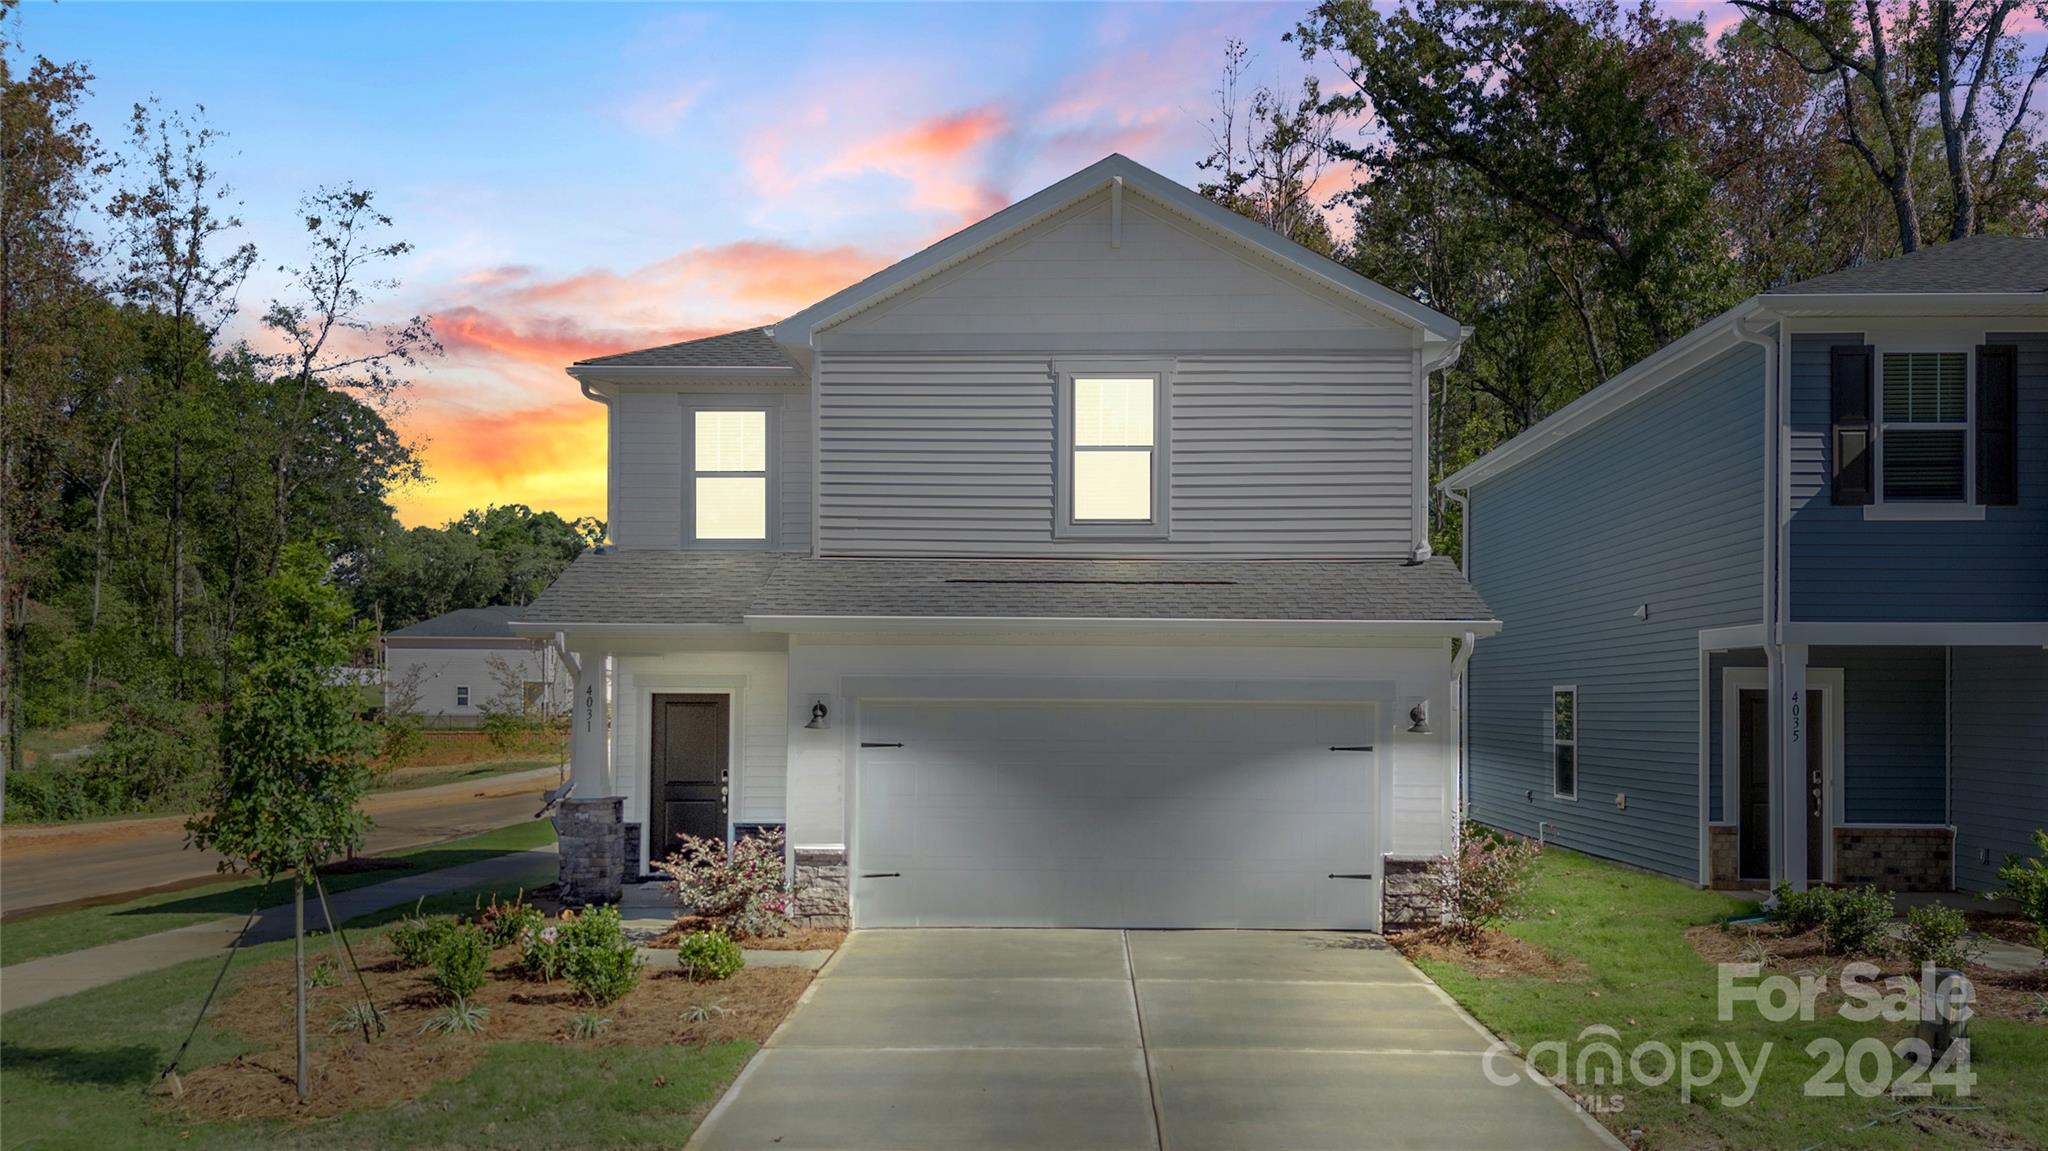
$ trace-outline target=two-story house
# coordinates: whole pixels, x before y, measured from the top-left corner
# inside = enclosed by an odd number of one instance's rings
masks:
[[[1466,501],[1465,568],[1506,626],[1479,647],[1470,668],[1466,742],[1472,810],[1482,821],[1710,885],[1869,883],[1900,890],[1989,889],[2006,854],[2032,854],[2031,830],[2048,825],[2048,240],[1983,235],[1760,294],[1671,344],[1442,483]]]
[[[802,917],[855,924],[1377,928],[1415,901],[1420,863],[1451,849],[1458,805],[1453,687],[1462,659],[1499,626],[1450,561],[1430,556],[1424,524],[1426,376],[1459,350],[1459,324],[1114,155],[769,328],[582,361],[568,371],[609,413],[610,546],[585,554],[521,616],[520,631],[554,639],[575,674],[572,796],[561,818],[564,878],[575,896],[601,897],[669,852],[678,833],[724,837],[786,827]]]

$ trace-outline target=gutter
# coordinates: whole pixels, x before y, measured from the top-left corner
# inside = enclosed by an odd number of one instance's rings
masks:
[[[863,615],[833,616],[751,614],[744,617],[747,628],[762,632],[799,633],[897,632],[919,634],[978,632],[1087,633],[1226,633],[1324,638],[1339,637],[1446,638],[1490,636],[1502,629],[1500,620],[1355,620],[1221,619],[1096,617],[890,616]]]

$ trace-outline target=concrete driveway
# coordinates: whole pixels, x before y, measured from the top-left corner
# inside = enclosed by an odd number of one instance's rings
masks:
[[[1618,1147],[1555,1091],[1526,1081],[1498,1087],[1481,1070],[1490,1038],[1400,956],[1371,936],[1285,932],[954,929],[855,932],[688,1145],[704,1149],[1135,1149],[1286,1148],[1598,1149]]]

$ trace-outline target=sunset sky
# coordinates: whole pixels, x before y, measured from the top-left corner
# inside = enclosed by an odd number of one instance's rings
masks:
[[[152,93],[176,108],[204,104],[210,124],[229,135],[218,164],[238,192],[246,234],[264,256],[243,295],[243,333],[281,286],[275,268],[301,255],[296,199],[313,186],[350,181],[372,188],[414,248],[379,305],[392,318],[431,313],[447,354],[419,374],[400,427],[423,446],[431,482],[397,494],[407,524],[437,524],[469,507],[517,501],[571,515],[604,513],[602,414],[561,370],[573,359],[771,322],[1115,150],[1193,184],[1227,38],[1253,47],[1252,81],[1295,88],[1308,67],[1282,37],[1309,5],[734,6],[104,4],[27,2],[19,28],[28,51],[88,62],[97,77],[87,115],[108,143],[118,143],[128,106]]]

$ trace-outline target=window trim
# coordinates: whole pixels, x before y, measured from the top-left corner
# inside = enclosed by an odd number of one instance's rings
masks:
[[[1553,685],[1547,698],[1545,727],[1550,753],[1548,763],[1552,779],[1552,798],[1576,803],[1579,797],[1581,774],[1580,740],[1581,720],[1579,688],[1575,685]],[[1568,741],[1560,741],[1556,734],[1556,701],[1558,694],[1569,692],[1572,698],[1572,738]],[[1557,789],[1557,748],[1561,746],[1571,746],[1573,762],[1572,789],[1569,794]]]
[[[683,394],[679,398],[683,413],[682,536],[680,546],[693,550],[774,550],[779,546],[781,523],[777,510],[780,504],[780,405],[763,399],[716,399]],[[695,458],[695,420],[698,412],[762,412],[764,419],[764,492],[764,535],[757,539],[698,539],[696,520],[696,483],[700,477]],[[755,472],[704,472],[703,477],[751,478]]]
[[[1976,501],[1977,358],[1975,344],[1943,342],[1923,342],[1873,346],[1872,445],[1872,502],[1863,506],[1864,519],[1900,521],[1962,519],[1982,519],[1982,507]],[[1964,439],[1963,471],[1964,497],[1960,500],[1886,500],[1885,454],[1886,432],[1895,426],[1903,430],[1960,431]],[[1885,356],[1896,354],[1961,354],[1964,358],[1965,419],[1961,424],[1914,421],[1890,422],[1885,415]]]
[[[1056,379],[1055,494],[1053,537],[1104,540],[1159,540],[1171,535],[1171,409],[1173,377],[1177,364],[1170,359],[1062,359],[1052,362]],[[1152,515],[1145,521],[1078,521],[1074,518],[1075,378],[1102,377],[1135,378],[1150,376],[1154,383],[1154,430],[1152,450]]]

